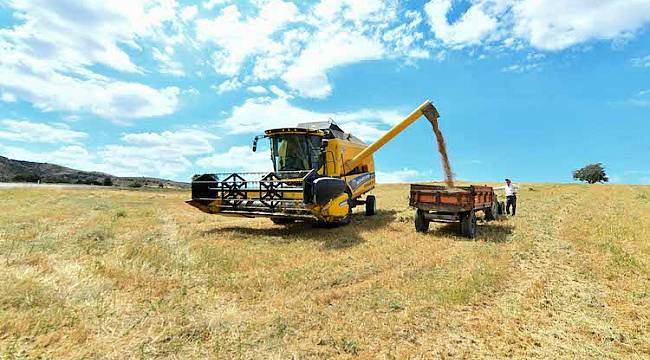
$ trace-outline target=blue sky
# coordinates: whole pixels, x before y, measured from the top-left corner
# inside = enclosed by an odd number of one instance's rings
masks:
[[[80,169],[103,171],[118,175],[155,176],[187,181],[195,172],[260,171],[271,167],[265,146],[256,153],[250,151],[251,138],[267,128],[332,118],[344,129],[371,142],[427,98],[438,107],[453,169],[458,178],[476,181],[499,180],[507,176],[519,182],[571,181],[571,171],[590,162],[603,162],[613,182],[650,184],[650,0],[482,0],[380,1],[324,0],[311,2],[207,0],[203,1],[137,0],[126,2],[81,2],[70,0],[0,0],[0,155],[25,160],[52,162]],[[385,182],[442,179],[441,168],[429,123],[421,119],[375,155],[379,180]]]

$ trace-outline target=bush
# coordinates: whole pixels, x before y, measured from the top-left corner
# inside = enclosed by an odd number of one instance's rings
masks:
[[[26,172],[27,173],[19,173],[14,176],[13,181],[20,182],[37,182],[40,180],[40,176],[38,175],[39,174]]]
[[[580,181],[586,182],[592,184],[599,182],[608,182],[608,178],[605,172],[605,170],[601,163],[596,163],[594,164],[590,164],[580,169],[573,171],[572,174],[574,179]]]
[[[103,180],[102,185],[105,186],[113,186],[113,182],[111,178],[109,177],[105,177]]]

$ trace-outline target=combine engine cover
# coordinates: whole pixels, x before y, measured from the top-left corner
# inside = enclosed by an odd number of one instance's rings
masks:
[[[315,170],[307,170],[303,171],[287,171],[260,173],[232,173],[206,174],[195,176],[192,181],[192,199],[186,202],[206,213],[253,217],[261,216],[272,217],[284,217],[296,219],[318,219],[311,212],[315,198],[313,193],[314,181],[319,176]]]

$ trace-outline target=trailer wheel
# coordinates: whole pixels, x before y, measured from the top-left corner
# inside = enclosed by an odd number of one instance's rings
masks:
[[[369,195],[366,197],[365,204],[365,208],[366,214],[367,216],[371,216],[376,214],[376,197],[373,195]]]
[[[489,221],[496,220],[500,213],[500,209],[498,202],[497,203],[496,201],[492,203],[490,208],[486,209],[485,210],[485,219]]]
[[[427,233],[429,226],[429,220],[426,219],[424,215],[424,211],[420,209],[419,208],[416,212],[415,217],[415,228],[417,232]]]
[[[476,215],[474,211],[469,211],[471,212],[461,215],[461,235],[470,238],[474,238],[476,234],[476,221],[477,223]]]

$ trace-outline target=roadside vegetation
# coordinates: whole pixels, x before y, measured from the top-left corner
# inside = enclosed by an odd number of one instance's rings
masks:
[[[12,189],[0,191],[0,358],[215,358],[234,359],[341,358],[462,358],[466,357],[585,358],[648,358],[650,347],[650,186],[535,184],[521,187],[517,217],[479,226],[476,242],[457,236],[456,225],[432,225],[427,235],[414,232],[413,210],[408,208],[408,185],[380,185],[376,190],[379,213],[371,218],[356,209],[351,226],[324,230],[303,224],[288,226],[273,225],[269,220],[219,217],[204,214],[184,204],[188,192],[103,189]]]

